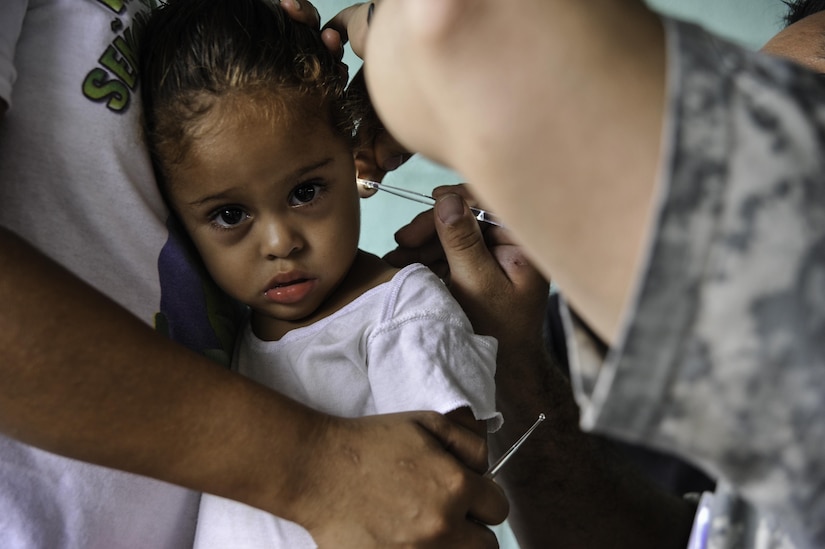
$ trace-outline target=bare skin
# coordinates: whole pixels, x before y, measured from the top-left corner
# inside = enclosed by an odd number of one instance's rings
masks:
[[[321,547],[495,547],[495,536],[480,523],[501,523],[508,507],[500,488],[478,475],[487,466],[485,441],[434,413],[415,413],[348,420],[320,414],[230,372],[169,341],[5,229],[0,229],[0,301],[0,344],[6,351],[0,367],[0,432],[21,441],[66,456],[148,476],[241,501],[306,525]],[[305,2],[301,13],[318,23]]]
[[[785,28],[769,40],[762,48],[762,52],[793,60],[802,65],[818,73],[825,73],[825,57],[822,50],[822,34],[825,27],[825,12],[821,12],[809,16]]]
[[[598,0],[593,2],[523,1],[515,4],[472,0],[404,0],[378,3],[367,35],[362,34],[363,5],[335,17],[333,24],[349,25],[348,37],[355,51],[365,51],[367,82],[381,119],[402,144],[454,169],[473,184],[477,196],[504,218],[545,275],[553,274],[568,299],[599,335],[609,342],[615,338],[623,308],[631,291],[649,222],[658,157],[664,98],[664,63],[663,32],[658,18],[641,3]],[[522,76],[524,66],[542,67],[528,81]],[[535,109],[535,105],[565,105],[563,109]],[[555,151],[551,161],[531,161],[547,158],[547,151]],[[496,67],[496,78],[490,78],[489,67]]]
[[[500,490],[454,459],[452,452],[481,472],[487,466],[484,441],[453,425],[437,414],[425,413],[346,420],[324,416],[231,373],[165,339],[6,231],[1,231],[5,267],[0,276],[0,294],[4,299],[1,342],[7,350],[0,402],[0,429],[7,435],[51,451],[239,500],[305,524],[321,546],[380,546],[409,543],[424,547],[462,539],[468,548],[494,546],[492,535],[464,517],[467,513],[487,523],[501,522],[508,509]],[[396,498],[397,490],[404,490],[405,498]],[[38,313],[48,307],[50,315]],[[397,488],[385,489],[390,481]]]
[[[600,0],[594,2],[524,1],[515,4],[461,0],[402,0],[377,3],[368,34],[365,29],[365,5],[356,5],[333,18],[332,26],[347,26],[354,51],[364,53],[367,82],[377,110],[393,135],[408,149],[418,151],[454,169],[471,182],[478,197],[506,219],[539,268],[563,287],[568,301],[606,343],[615,341],[619,323],[636,279],[651,220],[663,117],[665,73],[663,32],[659,20],[643,3]],[[815,71],[825,72],[821,43],[825,14],[818,12],[785,29],[767,42],[761,51],[791,59]],[[524,67],[542,67],[524,79]],[[564,105],[559,109],[541,109],[536,105]]]
[[[348,34],[357,52],[367,50],[368,83],[386,123],[409,149],[422,151],[456,169],[473,182],[484,202],[506,218],[527,250],[545,274],[552,272],[572,303],[609,343],[615,335],[615,327],[637,268],[655,178],[664,76],[661,30],[643,6],[625,2],[467,2],[460,0],[378,2],[367,41],[355,31]],[[511,522],[523,547],[569,546],[574,547],[685,547],[692,517],[690,505],[655,491],[615,461],[600,443],[577,430],[578,415],[567,385],[548,364],[527,327],[541,322],[530,300],[543,301],[521,263],[507,260],[500,241],[486,233],[488,252],[472,220],[458,218],[448,223],[428,212],[395,235],[400,247],[389,255],[392,262],[425,261],[441,274],[448,272],[454,289],[481,330],[487,330],[503,341],[497,383],[500,406],[507,419],[498,442],[504,447],[528,427],[539,410],[549,411],[551,422],[542,426],[499,477],[512,499]],[[791,59],[818,72],[825,72],[822,50],[825,13],[815,14],[791,26],[770,39],[762,51]],[[590,226],[593,218],[617,233],[610,235],[574,225],[576,216]],[[365,8],[359,6],[341,14],[335,21],[345,25]],[[527,79],[518,77],[523,67],[539,67]],[[617,189],[638,203],[629,204],[612,193]],[[536,105],[565,105],[550,114]],[[484,327],[485,321],[505,317],[509,322]],[[598,132],[597,139],[586,139],[587,127]],[[583,255],[577,259],[569,256],[573,247]],[[615,270],[606,270],[601,262],[614,263]],[[547,161],[546,151],[562,152]],[[628,123],[628,116],[638,117],[641,123]],[[453,200],[444,196],[437,209]],[[599,307],[591,298],[608,299]],[[622,218],[630,210],[637,221]],[[606,60],[621,57],[614,66]],[[524,322],[510,323],[523,314]]]
[[[436,188],[433,194],[440,200],[434,211],[425,212],[395,235],[400,246],[386,257],[397,266],[421,260],[443,276],[448,275],[451,290],[468,313],[476,331],[497,337],[500,346],[497,374],[497,402],[507,421],[491,439],[491,455],[498,456],[531,425],[540,411],[548,417],[497,477],[511,498],[510,523],[522,547],[665,547],[684,548],[693,518],[694,507],[649,485],[601,440],[578,429],[578,411],[569,383],[543,348],[541,331],[548,285],[507,231],[485,228],[483,235],[478,224],[461,201],[476,202],[463,186]]]

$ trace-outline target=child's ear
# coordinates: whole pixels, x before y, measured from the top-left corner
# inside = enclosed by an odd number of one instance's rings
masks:
[[[354,160],[356,175],[356,183],[360,198],[368,198],[374,195],[378,190],[360,183],[359,178],[366,180],[380,182],[386,173],[377,169],[371,148],[363,148],[355,151],[354,156]]]
[[[363,199],[368,198],[372,196],[377,193],[377,189],[369,186],[363,183],[361,179],[356,179],[356,184],[358,191],[359,197]]]

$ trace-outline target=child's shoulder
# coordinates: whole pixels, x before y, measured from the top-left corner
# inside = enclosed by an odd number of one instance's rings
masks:
[[[425,265],[416,263],[407,266],[397,271],[388,285],[388,294],[387,311],[394,311],[392,315],[403,314],[423,314],[446,317],[458,314],[460,307],[443,281]]]
[[[340,308],[362,296],[374,288],[392,280],[399,270],[393,267],[377,256],[359,250],[348,273],[337,289],[332,299],[337,304],[336,308]]]
[[[430,269],[422,264],[412,264],[400,269],[392,266],[382,259],[367,252],[360,251],[350,272],[350,280],[358,288],[355,293],[362,295],[379,286],[387,284],[386,289],[390,300],[394,303],[398,304],[402,303],[406,307],[412,306],[441,308],[449,305],[453,298],[444,284]]]
[[[359,250],[352,268],[351,272],[354,278],[362,285],[362,289],[366,290],[389,281],[401,270],[392,266],[381,258],[370,253]]]

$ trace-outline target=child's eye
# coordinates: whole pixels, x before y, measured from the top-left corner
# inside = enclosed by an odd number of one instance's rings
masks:
[[[223,207],[214,211],[210,216],[210,220],[216,225],[221,228],[233,228],[246,220],[250,216],[246,211],[239,207]]]
[[[324,187],[323,183],[314,182],[312,183],[302,183],[295,187],[291,193],[289,199],[290,206],[298,206],[306,204],[316,199],[322,191]]]

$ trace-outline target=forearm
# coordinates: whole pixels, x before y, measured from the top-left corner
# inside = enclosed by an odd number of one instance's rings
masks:
[[[659,19],[640,2],[609,0],[574,2],[566,0],[509,3],[456,0],[384,2],[376,9],[368,37],[365,69],[370,90],[381,118],[402,143],[456,169],[473,184],[479,198],[502,217],[528,249],[537,264],[563,288],[568,299],[604,339],[614,340],[622,309],[632,288],[650,216],[664,107],[665,66],[663,33]]]
[[[520,351],[501,355],[500,370],[507,373],[497,379],[499,405],[505,417],[504,427],[491,441],[496,456],[521,435],[542,411],[547,418],[497,477],[511,500],[510,523],[522,547],[574,547],[685,548],[693,517],[693,507],[682,500],[659,491],[614,453],[607,442],[581,431],[578,426],[578,411],[568,383],[551,359],[536,346],[522,345]]]
[[[0,233],[3,267],[0,271],[0,342],[4,351],[0,389],[0,429],[9,436],[59,454],[149,476],[204,491],[209,491],[273,510],[280,493],[288,488],[282,481],[294,468],[297,443],[318,417],[310,411],[248,381],[162,337],[141,322],[3,229]]]
[[[443,416],[426,412],[352,419],[333,418],[313,411],[229,371],[160,336],[112,302],[8,232],[0,228],[0,301],[0,344],[6,351],[0,366],[0,432],[55,453],[151,477],[247,503],[306,526],[320,547],[406,547],[442,541],[442,546],[492,546],[495,537],[465,516],[498,523],[506,516],[507,503],[494,484],[471,472],[456,457],[478,469],[483,466],[485,443],[449,423]]]

